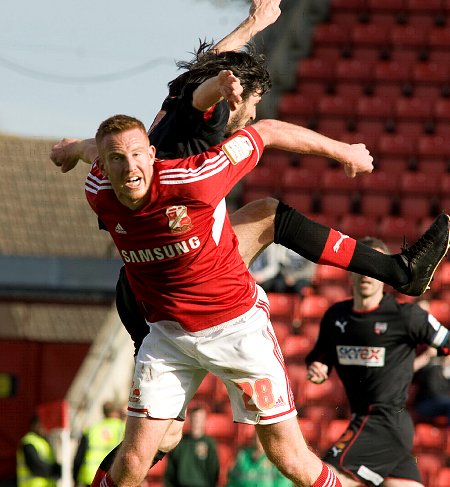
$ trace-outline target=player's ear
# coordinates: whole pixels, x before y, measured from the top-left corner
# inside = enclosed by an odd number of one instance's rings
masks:
[[[152,162],[153,163],[156,154],[156,150],[155,146],[151,145],[150,144],[148,151],[150,158]]]
[[[104,161],[102,157],[98,156],[97,160],[97,164],[100,170],[103,175],[103,176],[107,176],[107,173],[105,167]]]

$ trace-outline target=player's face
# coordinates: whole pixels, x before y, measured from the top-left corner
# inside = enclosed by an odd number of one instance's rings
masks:
[[[147,134],[137,128],[123,132],[105,136],[101,142],[99,150],[100,158],[100,167],[102,171],[109,179],[117,197],[122,204],[133,210],[141,208],[148,202],[150,195],[150,189],[153,178],[153,167],[155,156],[155,148],[150,145]]]
[[[236,110],[231,111],[225,134],[227,137],[231,135],[240,129],[250,124],[255,120],[256,116],[256,106],[261,101],[261,96],[256,93],[251,95],[245,100],[241,102]]]
[[[383,294],[384,283],[371,277],[360,275],[352,272],[351,276],[353,288],[355,294],[362,298],[368,298],[374,296],[380,296],[380,299]],[[378,248],[374,249],[378,251],[383,252],[383,250]]]

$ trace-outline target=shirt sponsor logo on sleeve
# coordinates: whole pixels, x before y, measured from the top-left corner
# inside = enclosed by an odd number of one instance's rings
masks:
[[[252,144],[248,137],[239,135],[230,140],[222,146],[222,148],[228,158],[233,165],[236,165],[249,157],[252,153],[254,149]]]
[[[338,360],[341,365],[353,365],[371,367],[383,367],[385,364],[385,347],[379,347],[361,346],[353,345],[337,345],[336,347]]]

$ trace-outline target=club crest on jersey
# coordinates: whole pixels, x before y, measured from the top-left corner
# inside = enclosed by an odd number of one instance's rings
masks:
[[[191,219],[188,214],[186,206],[180,205],[175,206],[171,206],[166,209],[166,215],[168,219],[168,222],[171,233],[180,234],[186,232],[192,228],[192,223]]]
[[[375,334],[379,335],[384,334],[387,330],[388,327],[388,323],[386,322],[376,322],[374,325],[374,330]]]
[[[243,136],[239,135],[230,140],[222,146],[223,150],[232,164],[236,165],[246,159],[251,155],[253,151],[253,147],[248,137]]]

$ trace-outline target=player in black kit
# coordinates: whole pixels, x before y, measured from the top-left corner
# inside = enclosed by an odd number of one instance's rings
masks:
[[[438,354],[445,355],[449,353],[449,330],[416,304],[399,304],[391,294],[383,293],[383,283],[369,277],[352,274],[353,298],[333,305],[326,312],[321,322],[319,336],[313,349],[306,358],[309,380],[319,384],[324,382],[334,366],[344,386],[350,405],[352,417],[347,429],[324,456],[323,460],[335,468],[343,486],[350,487],[361,485],[393,487],[418,487],[422,485],[415,458],[411,454],[413,442],[414,428],[412,420],[405,407],[408,389],[413,377],[413,364],[416,354],[416,345],[424,343],[438,349]],[[386,253],[388,249],[382,240],[368,237],[362,240],[365,244]]]

